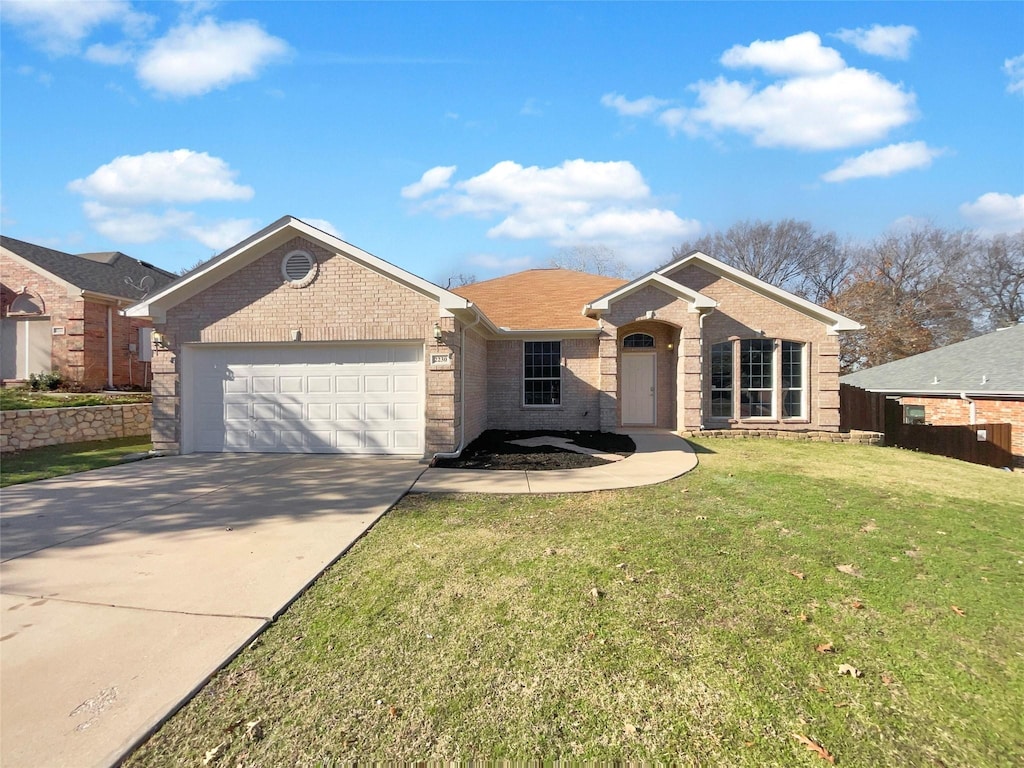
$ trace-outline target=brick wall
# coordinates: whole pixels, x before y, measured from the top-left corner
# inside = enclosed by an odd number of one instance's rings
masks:
[[[107,309],[110,305],[95,301],[86,301],[79,295],[68,296],[68,288],[64,284],[55,282],[15,260],[0,254],[0,315],[6,317],[11,302],[24,285],[44,301],[44,314],[50,318],[50,326],[65,329],[63,334],[51,335],[51,367],[60,371],[65,378],[91,388],[103,388],[107,383]],[[117,386],[148,383],[149,375],[148,364],[139,362],[137,352],[130,352],[129,344],[137,344],[139,327],[149,327],[150,321],[123,317],[113,306],[113,383]]]
[[[730,337],[778,339],[806,343],[805,390],[807,394],[807,418],[796,420],[716,421],[710,418],[710,396],[705,392],[703,402],[706,426],[710,428],[762,428],[837,431],[839,426],[839,336],[828,335],[824,324],[800,312],[724,278],[719,277],[695,265],[688,265],[667,276],[718,301],[721,305],[706,317],[704,324],[702,353],[706,370],[712,344],[727,341]],[[776,383],[780,375],[779,355],[777,350],[774,356]],[[688,421],[687,427],[697,426]]]
[[[151,410],[149,402],[135,404],[0,411],[0,453],[60,444],[82,442],[148,434],[151,429]]]
[[[489,341],[487,345],[487,427],[494,429],[509,429],[595,430],[600,428],[600,367],[597,338],[581,339],[561,339],[561,352],[563,360],[561,384],[561,404],[557,406],[524,406],[523,401],[524,342],[520,340],[502,339]]]
[[[464,383],[466,404],[465,444],[469,443],[488,427],[488,390],[487,348],[488,342],[472,329],[466,332]]]
[[[156,353],[153,362],[154,444],[159,450],[180,451],[180,356],[176,353],[185,343],[213,343],[292,342],[292,331],[300,331],[302,342],[331,341],[425,341],[426,453],[452,450],[457,439],[456,367],[438,371],[429,367],[430,350],[450,349],[457,356],[459,340],[453,317],[440,319],[437,301],[315,243],[296,237],[253,261],[221,281],[168,311],[166,321],[157,328],[166,335],[171,350]],[[280,268],[285,254],[299,248],[314,255],[320,267],[316,279],[305,288],[294,288],[285,283]],[[435,321],[442,324],[445,344],[439,346],[432,335]]]
[[[1011,441],[1011,448],[1015,461],[1015,466],[1024,467],[1024,400],[975,399],[975,423],[1008,423],[1012,424]],[[901,405],[923,405],[925,409],[925,423],[941,426],[970,424],[970,403],[959,398],[943,397],[907,397],[901,398]]]

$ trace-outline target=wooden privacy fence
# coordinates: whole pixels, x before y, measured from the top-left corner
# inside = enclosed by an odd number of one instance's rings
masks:
[[[885,445],[915,450],[995,467],[1013,467],[1013,457],[1011,449],[1012,428],[1010,423],[941,426],[931,425],[903,424],[902,406],[895,397],[867,391],[850,385],[840,384],[840,430],[865,430],[885,433]]]

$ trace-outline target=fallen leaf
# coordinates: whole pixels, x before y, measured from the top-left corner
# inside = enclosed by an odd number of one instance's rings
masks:
[[[964,616],[966,615],[965,611],[961,609],[954,605],[952,605],[951,610],[955,613],[960,616]]]
[[[806,577],[804,573],[796,571],[790,570],[789,569],[788,573],[800,580],[804,580]]]
[[[695,519],[699,521],[705,521],[708,519],[706,515],[697,515]]]
[[[810,621],[809,617],[805,614],[801,613],[798,618],[802,622],[806,623]]]
[[[843,664],[839,665],[838,672],[839,675],[847,674],[855,678],[860,678],[863,676],[863,672],[849,664]]]
[[[395,718],[399,715],[400,711],[396,706],[392,705],[389,708],[388,713],[391,718]]]
[[[835,649],[831,642],[817,645],[815,649],[818,652],[823,654],[830,653],[836,653]]]
[[[851,702],[836,702],[834,705],[835,708],[844,708],[849,706]]]
[[[618,569],[623,569],[627,567],[626,563],[622,562],[614,566]]]
[[[851,607],[855,609],[859,610],[864,608],[864,604],[861,602],[857,600],[856,600],[852,602]]]
[[[631,723],[625,723],[624,730],[627,736],[634,736],[638,733],[638,727]]]
[[[592,600],[596,602],[602,597],[602,593],[595,587],[590,590],[589,595]]]
[[[819,686],[815,689],[820,693],[827,693],[827,689],[825,687]]]
[[[882,674],[881,677],[883,684],[887,686],[892,684],[894,682],[894,678],[886,674]]]
[[[873,520],[867,523],[860,527],[860,532],[866,532],[864,533],[872,532],[878,529],[878,527]]]
[[[842,565],[837,565],[836,569],[845,574],[853,576],[858,578],[862,577],[862,573],[852,564],[844,564]]]
[[[251,740],[257,742],[262,740],[264,734],[262,724],[262,719],[257,719],[246,723],[246,736]]]
[[[808,737],[794,733],[793,736],[809,750],[814,752],[822,759],[834,765],[835,759],[824,747]]]
[[[203,762],[204,765],[208,765],[217,760],[225,754],[228,748],[229,742],[225,741],[210,750],[206,751]]]

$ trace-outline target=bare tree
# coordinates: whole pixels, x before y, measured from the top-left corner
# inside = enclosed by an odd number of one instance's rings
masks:
[[[986,241],[976,248],[968,262],[964,283],[970,291],[982,315],[980,323],[984,329],[988,330],[1024,321],[1024,229],[1014,234],[1000,235]]]
[[[564,248],[549,260],[549,266],[600,275],[624,278],[633,277],[634,273],[624,261],[619,258],[611,248],[603,245],[578,245]]]
[[[948,232],[930,224],[891,232],[858,250],[853,270],[841,288],[826,304],[831,308],[864,324],[865,330],[844,334],[841,341],[841,367],[846,371],[882,364],[968,338],[974,333],[972,304],[967,293],[960,289],[963,271],[976,244],[975,237],[966,231]]]
[[[695,250],[699,250],[770,284],[816,298],[833,293],[837,285],[845,279],[849,264],[835,234],[831,232],[817,233],[809,222],[786,219],[775,223],[757,220],[737,222],[724,231],[714,232],[674,249],[673,256],[679,258]]]
[[[458,273],[447,278],[445,289],[448,290],[477,282],[477,278],[474,274],[464,273]]]

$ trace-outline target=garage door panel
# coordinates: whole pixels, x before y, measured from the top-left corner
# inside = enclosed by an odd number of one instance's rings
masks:
[[[211,451],[390,453],[421,454],[423,450],[423,403],[424,381],[423,348],[419,345],[236,345],[212,346],[191,348],[188,360],[193,382],[188,410],[191,418],[194,450]]]

